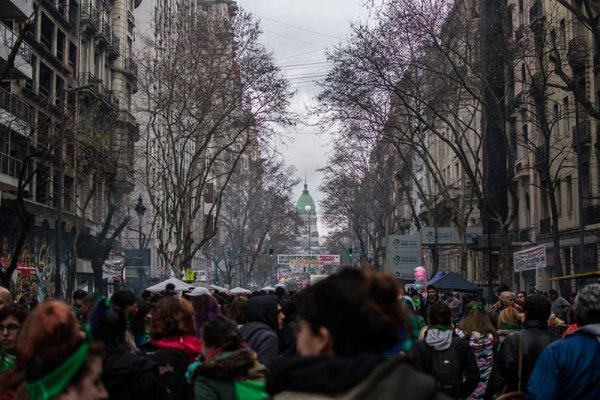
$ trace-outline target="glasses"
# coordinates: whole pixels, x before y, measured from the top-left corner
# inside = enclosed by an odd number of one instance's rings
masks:
[[[20,329],[21,327],[20,325],[14,324],[7,324],[9,325],[0,324],[0,332],[4,332],[5,329],[12,333]]]

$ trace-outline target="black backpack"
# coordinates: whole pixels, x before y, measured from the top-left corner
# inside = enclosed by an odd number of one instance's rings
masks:
[[[462,370],[460,360],[455,349],[455,338],[453,338],[451,346],[447,350],[441,351],[436,351],[432,349],[432,360],[431,369],[432,375],[436,378],[438,390],[455,397],[460,395],[462,383]]]

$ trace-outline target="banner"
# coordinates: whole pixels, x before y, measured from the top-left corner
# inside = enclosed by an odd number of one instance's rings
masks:
[[[340,255],[291,255],[279,254],[278,257],[278,264],[281,265],[301,266],[318,265],[340,265]]]
[[[533,247],[533,248],[513,253],[514,272],[520,272],[535,269],[541,268],[545,268],[547,266],[546,259],[546,249],[544,245]]]

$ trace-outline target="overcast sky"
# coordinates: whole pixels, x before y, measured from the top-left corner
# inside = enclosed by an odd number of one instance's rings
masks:
[[[323,78],[329,67],[325,60],[324,51],[344,39],[349,30],[349,23],[358,19],[365,20],[368,16],[366,11],[360,4],[365,0],[238,0],[237,4],[242,8],[254,14],[260,19],[263,32],[262,42],[274,55],[276,61],[297,90],[293,103],[294,110],[305,114],[306,105],[311,103],[317,91],[312,81]],[[308,126],[299,126],[284,132],[290,139],[288,145],[280,149],[287,164],[295,166],[300,178],[307,180],[309,191],[317,203],[317,212],[320,213],[319,201],[324,197],[317,189],[323,177],[316,170],[326,165],[328,150],[328,135],[318,131],[316,127]],[[156,0],[143,0],[142,4],[136,11],[137,29],[142,30],[147,29]],[[294,197],[300,197],[303,182],[297,187]],[[320,234],[327,233],[327,228],[319,222]],[[305,115],[304,121],[310,121],[309,116]]]

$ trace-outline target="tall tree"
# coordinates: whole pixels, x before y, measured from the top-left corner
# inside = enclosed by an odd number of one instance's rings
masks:
[[[225,15],[202,11],[192,12],[181,3],[176,11],[167,14],[164,26],[157,28],[157,35],[144,41],[144,49],[140,55],[140,105],[144,148],[141,155],[144,161],[142,181],[150,200],[158,228],[163,234],[159,235],[161,254],[167,267],[175,271],[189,264],[194,257],[218,232],[224,193],[242,156],[254,141],[265,142],[272,133],[272,127],[277,124],[288,124],[294,122],[287,109],[291,93],[287,82],[273,62],[272,57],[258,41],[261,33],[258,23],[252,16],[241,10]]]

